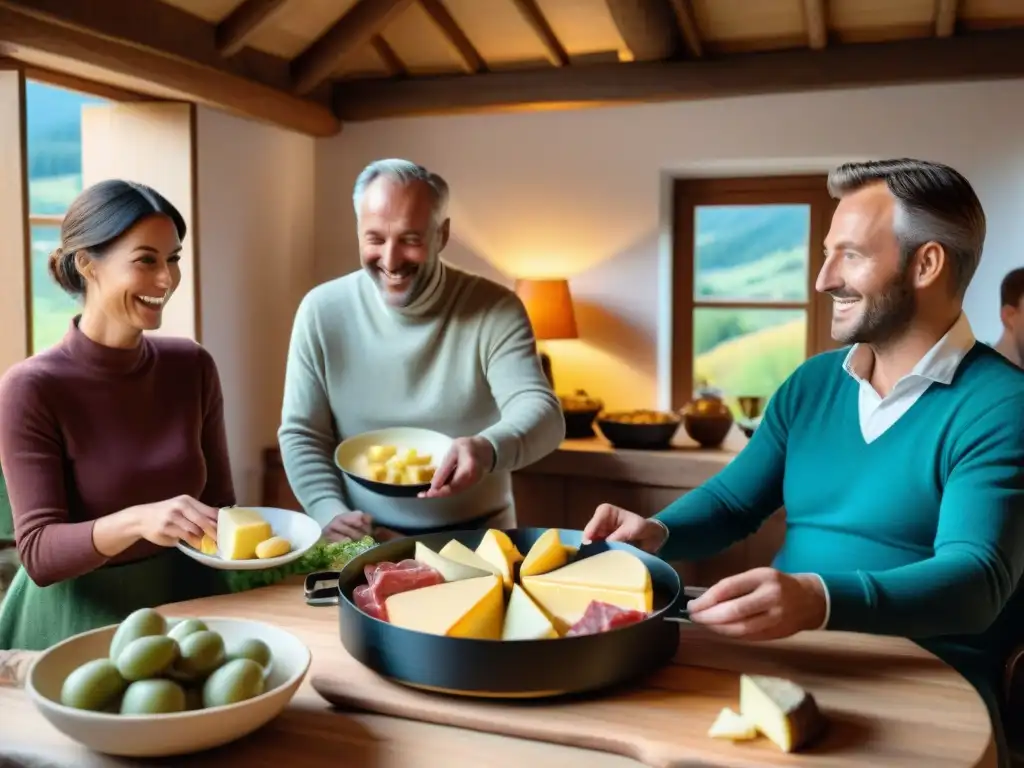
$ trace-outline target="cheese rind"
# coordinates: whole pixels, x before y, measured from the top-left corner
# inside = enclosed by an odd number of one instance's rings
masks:
[[[255,559],[257,545],[273,536],[270,524],[255,510],[239,507],[220,508],[218,515],[217,536],[217,546],[222,558],[228,560]]]
[[[568,561],[569,553],[565,546],[561,543],[558,529],[549,529],[538,538],[530,548],[520,566],[520,577],[539,575],[563,567]]]
[[[520,586],[516,583],[512,588],[505,615],[501,640],[532,640],[558,638],[559,634],[552,622]]]
[[[421,542],[416,542],[414,554],[415,560],[438,571],[447,582],[463,580],[473,578],[478,578],[491,575],[490,571],[450,559],[435,552]]]
[[[482,558],[472,550],[457,540],[451,539],[438,553],[444,557],[491,573],[498,576],[502,576],[501,570],[495,565]]]
[[[824,719],[813,696],[794,682],[782,678],[756,675],[742,675],[740,681],[740,711],[744,718],[753,723],[757,729],[772,741],[784,752],[796,751],[818,735],[824,727]]]
[[[392,595],[385,600],[385,607],[389,623],[416,631],[453,637],[481,639],[500,639],[504,620],[504,593],[501,579],[492,573],[482,577],[438,584]]]
[[[727,739],[735,741],[750,740],[758,737],[758,731],[755,725],[746,718],[730,708],[726,707],[721,710],[718,716],[708,731],[708,737],[715,738]]]

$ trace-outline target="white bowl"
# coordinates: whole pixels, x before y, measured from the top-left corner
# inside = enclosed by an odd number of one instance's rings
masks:
[[[344,440],[335,450],[335,462],[339,469],[356,482],[373,491],[386,496],[399,497],[411,497],[430,488],[430,483],[402,485],[371,480],[363,475],[367,468],[365,454],[368,448],[374,445],[394,445],[402,449],[412,448],[421,454],[431,454],[433,466],[437,467],[452,446],[453,439],[445,434],[428,429],[412,427],[393,427],[361,433]]]
[[[117,624],[76,635],[46,650],[32,663],[25,687],[32,701],[45,718],[62,733],[92,750],[104,754],[134,757],[159,757],[194,753],[229,743],[257,730],[281,713],[292,698],[308,671],[311,661],[311,651],[294,635],[266,623],[240,619],[198,617],[212,630],[221,634],[227,647],[248,638],[257,638],[267,643],[273,655],[266,681],[266,691],[259,696],[235,704],[181,713],[135,716],[95,712],[68,707],[60,703],[61,687],[68,674],[86,661],[107,656]],[[168,619],[168,629],[181,619]]]
[[[190,557],[207,566],[222,570],[260,570],[277,567],[297,560],[317,543],[322,538],[322,528],[314,519],[303,513],[290,510],[267,507],[247,507],[261,514],[270,525],[274,536],[279,536],[288,540],[293,548],[287,554],[273,558],[259,559],[230,560],[222,558],[218,555],[207,555],[181,540],[176,547]]]

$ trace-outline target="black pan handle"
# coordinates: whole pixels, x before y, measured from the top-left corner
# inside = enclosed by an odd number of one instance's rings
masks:
[[[340,571],[319,571],[308,574],[305,578],[304,587],[304,597],[307,604],[313,606],[324,606],[339,605],[339,599],[338,582]]]
[[[689,613],[686,607],[689,601],[699,596],[705,592],[707,588],[701,587],[684,587],[682,591],[682,597],[671,610],[666,612],[663,616],[664,619],[682,623],[690,623]]]

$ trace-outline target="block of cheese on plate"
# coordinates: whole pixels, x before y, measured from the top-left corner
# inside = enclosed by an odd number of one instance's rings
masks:
[[[228,560],[256,559],[258,544],[274,536],[270,525],[256,510],[238,507],[221,508],[218,513],[217,536],[217,545],[221,558]]]
[[[560,635],[582,618],[591,602],[598,601],[628,609],[650,612],[653,607],[653,587],[649,571],[643,561],[625,550],[611,549],[582,559],[543,574],[521,577],[522,586],[532,599],[553,619]]]
[[[475,551],[479,557],[497,568],[503,580],[505,589],[510,590],[514,582],[515,572],[515,565],[523,560],[523,557],[507,534],[502,531],[488,528]]]
[[[794,752],[816,737],[823,729],[825,722],[813,696],[796,683],[782,678],[757,675],[742,675],[740,681],[740,714],[784,752]]]
[[[708,737],[738,741],[755,739],[759,734],[755,725],[750,721],[730,708],[726,707],[721,710],[718,716],[708,731]]]
[[[385,601],[386,614],[390,623],[407,629],[451,637],[501,640],[505,612],[503,584],[500,576],[489,574],[485,576],[438,584],[391,595]]]
[[[559,634],[551,621],[546,615],[527,594],[520,585],[514,584],[512,588],[505,614],[501,640],[532,640],[558,638]]]
[[[467,546],[452,538],[439,552],[440,555],[448,559],[501,576],[502,572],[498,566],[494,565],[482,558]]]
[[[561,542],[558,529],[549,529],[540,536],[530,548],[520,566],[520,577],[539,575],[560,568],[568,562],[569,551]]]
[[[418,540],[415,545],[414,560],[428,566],[439,572],[446,582],[458,581],[471,578],[477,578],[490,575],[494,572],[485,568],[481,568],[451,559],[435,552]]]

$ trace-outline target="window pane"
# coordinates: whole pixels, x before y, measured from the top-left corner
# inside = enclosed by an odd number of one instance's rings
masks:
[[[810,205],[771,205],[699,206],[695,207],[694,236],[694,288],[696,300],[771,301],[806,301],[809,257]]]
[[[804,310],[784,309],[743,309],[697,308],[693,311],[694,333],[694,387],[711,386],[723,390],[728,402],[734,405],[736,397],[745,396],[769,397],[805,358],[806,344],[806,314]]]
[[[31,280],[32,302],[32,354],[45,349],[60,341],[67,330],[71,318],[80,311],[80,304],[66,293],[57,285],[48,272],[48,257],[59,243],[59,228],[54,226],[32,226],[31,231]]]

